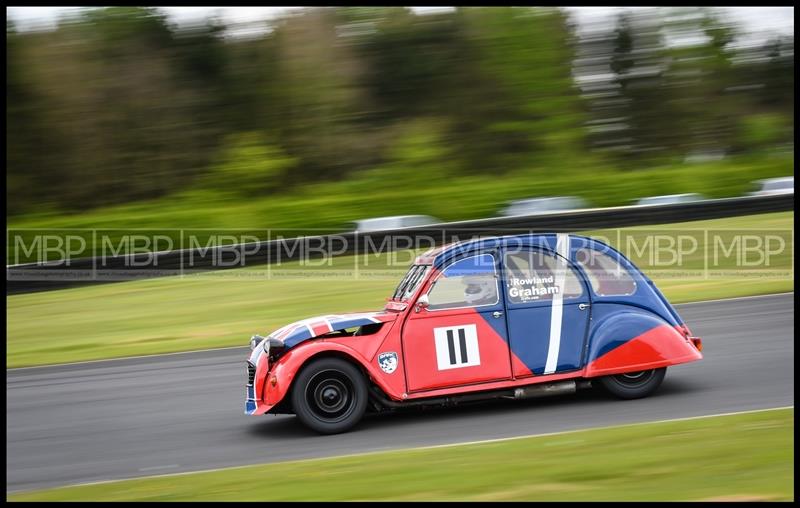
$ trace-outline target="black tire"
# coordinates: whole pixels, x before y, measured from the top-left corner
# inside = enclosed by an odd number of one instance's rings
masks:
[[[666,367],[658,369],[628,373],[610,376],[602,377],[598,379],[600,385],[606,391],[619,398],[626,399],[633,399],[645,397],[654,392],[661,384],[664,378],[666,371]]]
[[[292,405],[296,415],[305,425],[322,434],[336,434],[349,430],[360,421],[365,412],[368,401],[368,394],[366,382],[361,372],[349,362],[338,358],[324,358],[313,361],[305,366],[295,380],[291,395]]]

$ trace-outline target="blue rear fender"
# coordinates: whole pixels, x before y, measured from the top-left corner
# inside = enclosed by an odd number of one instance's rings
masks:
[[[586,364],[590,363],[614,349],[656,328],[664,325],[672,327],[671,323],[654,313],[636,306],[614,303],[601,303],[593,304],[591,325],[589,331]]]

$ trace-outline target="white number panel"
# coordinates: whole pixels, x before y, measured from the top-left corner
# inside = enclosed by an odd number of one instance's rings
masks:
[[[443,370],[480,365],[480,358],[476,325],[469,324],[457,326],[434,328],[434,334],[438,366],[438,370]]]

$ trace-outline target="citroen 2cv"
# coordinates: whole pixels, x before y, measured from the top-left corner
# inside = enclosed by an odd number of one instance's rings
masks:
[[[569,234],[534,234],[477,239],[438,247],[418,256],[381,311],[321,316],[289,324],[264,337],[251,338],[245,410],[246,414],[295,413],[301,422],[320,433],[342,433],[357,424],[366,411],[384,411],[423,405],[451,405],[492,398],[527,398],[572,392],[593,384],[618,397],[629,400],[649,395],[661,385],[667,367],[702,359],[702,340],[694,335],[652,281],[617,250],[595,239]]]

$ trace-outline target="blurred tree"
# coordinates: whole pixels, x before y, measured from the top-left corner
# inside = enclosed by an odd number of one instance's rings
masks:
[[[26,70],[27,56],[25,52],[26,41],[17,31],[12,21],[7,20],[7,70],[6,74],[7,92],[6,122],[7,130],[6,153],[7,213],[11,215],[34,210],[34,205],[37,201],[37,191],[47,180],[47,153],[42,151],[42,147],[47,146],[46,131],[37,110],[38,99],[32,92],[30,77]]]
[[[409,8],[391,8],[379,13],[380,17],[366,18],[360,22],[367,34],[361,37],[359,48],[367,63],[364,82],[371,92],[376,102],[374,121],[383,124],[416,116],[441,113],[440,101],[454,92],[449,87],[449,78],[464,61],[463,54],[459,54],[458,27],[451,14],[417,16]],[[358,24],[350,21],[349,28]]]
[[[668,62],[666,58],[660,19],[624,12],[618,16],[615,29],[610,33],[596,35],[583,42],[585,54],[587,44],[592,46],[589,70],[582,71],[590,73],[584,89],[591,104],[594,117],[589,128],[595,146],[615,154],[624,162],[637,167],[636,159],[660,151],[665,152],[670,139],[679,133],[675,131],[666,103],[663,75]]]
[[[160,9],[132,7],[89,8],[61,20],[53,31],[19,32],[7,21],[7,211],[11,216],[49,208],[70,211],[165,196],[187,189],[210,187],[224,189],[232,196],[259,195],[322,179],[347,179],[358,182],[400,174],[405,181],[438,181],[455,175],[514,172],[545,180],[553,169],[568,170],[608,162],[615,167],[638,168],[710,154],[751,153],[793,143],[794,65],[792,36],[776,38],[756,47],[736,47],[736,28],[710,9],[684,8],[626,12],[612,25],[577,33],[565,11],[553,8],[465,8],[421,16],[404,7],[307,8],[264,23],[264,34],[235,38],[220,19],[175,27]]]
[[[747,150],[756,150],[766,148],[773,147],[782,141],[786,141],[787,123],[785,116],[775,113],[762,113],[750,115],[742,119],[739,128],[739,140]]]
[[[370,127],[359,122],[362,113],[369,108],[369,98],[360,84],[363,66],[344,36],[337,31],[336,17],[332,9],[308,9],[304,14],[283,19],[275,28],[276,60],[275,113],[281,141],[287,152],[303,161],[302,174],[297,175],[300,182],[305,177],[332,178],[339,177],[352,170],[362,168],[376,160]]]
[[[174,42],[163,15],[151,9],[127,8],[108,8],[85,10],[77,20],[63,19],[54,32],[31,36],[28,46],[27,69],[32,78],[27,91],[37,97],[36,114],[41,123],[48,126],[47,138],[40,147],[50,154],[39,169],[50,177],[39,191],[55,198],[63,208],[82,208],[154,197],[175,190],[197,175],[207,164],[220,129],[205,113],[210,104],[203,100],[214,95],[203,91],[203,86],[180,75]],[[23,172],[11,166],[10,173]]]
[[[574,55],[574,34],[565,12],[556,9],[504,8],[458,8],[456,14],[462,31],[459,70],[453,73],[449,82],[449,113],[456,123],[455,140],[473,167],[494,172],[529,166],[545,166],[556,159],[566,166],[583,152],[584,132],[581,127],[584,121],[582,104],[573,80],[571,66]]]
[[[767,54],[767,58],[760,76],[764,84],[759,99],[763,104],[786,111],[793,111],[794,97],[794,51],[793,36],[783,36],[769,41],[763,46]]]
[[[582,38],[580,55],[576,62],[576,73],[588,78],[582,88],[591,105],[592,119],[588,126],[595,148],[609,151],[630,168],[643,167],[675,158],[684,159],[718,158],[738,150],[738,126],[753,110],[754,90],[760,88],[746,82],[759,74],[735,64],[740,52],[733,45],[737,35],[735,28],[710,9],[692,8],[664,9],[659,17],[626,11],[619,15],[613,33],[601,33]]]
[[[682,132],[681,136],[673,135],[669,146],[673,151],[699,155],[730,152],[736,119],[742,113],[742,105],[738,98],[725,91],[730,80],[731,59],[734,53],[730,46],[735,34],[732,26],[727,25],[709,9],[682,8],[668,11],[664,28],[672,45],[665,51],[670,63],[664,74],[665,81],[664,85],[669,94],[667,104],[672,113],[672,132]]]
[[[730,84],[730,88],[738,93],[740,100],[746,101],[749,107],[748,116],[742,119],[738,131],[739,135],[737,149],[742,152],[765,149],[778,145],[793,143],[794,79],[793,36],[773,38],[758,46],[745,48],[738,57],[735,66],[735,75]]]

